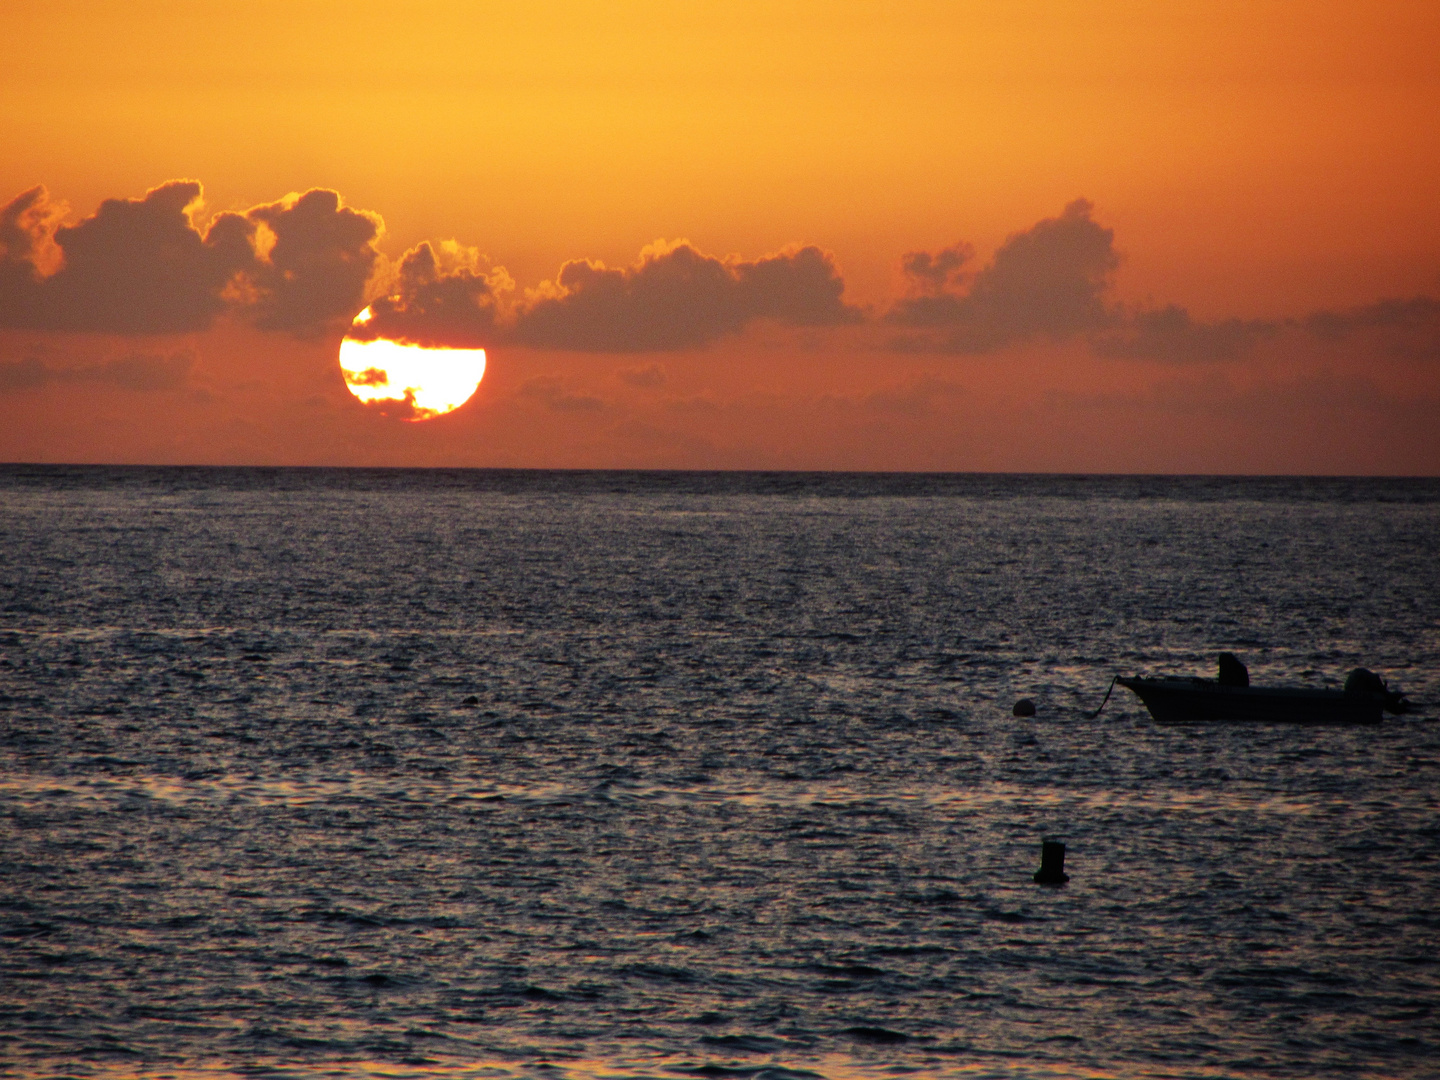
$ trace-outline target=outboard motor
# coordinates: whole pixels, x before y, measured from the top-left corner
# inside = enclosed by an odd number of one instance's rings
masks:
[[[1349,693],[1378,695],[1382,697],[1385,711],[1398,715],[1408,711],[1411,705],[1400,691],[1390,691],[1385,681],[1376,673],[1364,668],[1355,668],[1348,674],[1344,684],[1344,692]]]

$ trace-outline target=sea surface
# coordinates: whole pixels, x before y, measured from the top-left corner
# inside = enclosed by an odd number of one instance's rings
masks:
[[[1436,1077],[1440,1055],[1440,480],[197,469],[0,466],[0,1073],[23,1077],[749,1078]],[[1123,688],[1090,720],[1114,673],[1209,675],[1220,649],[1239,653],[1255,682],[1337,687],[1360,664],[1404,688],[1419,710],[1372,728],[1157,724]],[[1067,844],[1067,886],[1033,883],[1044,838]],[[1021,696],[1037,703],[1033,719],[1010,715]]]

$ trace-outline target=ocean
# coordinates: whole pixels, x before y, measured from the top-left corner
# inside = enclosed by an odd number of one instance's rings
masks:
[[[0,466],[0,1070],[10,1076],[696,1078],[1434,1077],[1440,1060],[1440,480],[136,468]],[[1337,687],[1354,666],[1373,668],[1419,705],[1371,728],[1156,724],[1127,690],[1089,720],[1115,673],[1212,675],[1219,650],[1238,653],[1255,682]],[[1065,843],[1070,882],[1057,889],[1032,882],[1043,839]]]

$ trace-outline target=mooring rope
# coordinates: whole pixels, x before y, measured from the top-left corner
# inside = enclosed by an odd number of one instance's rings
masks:
[[[1100,706],[1092,712],[1088,712],[1083,715],[1087,719],[1092,719],[1097,718],[1107,702],[1110,696],[1114,686],[1118,680],[1118,675],[1113,678],[1111,683]]]

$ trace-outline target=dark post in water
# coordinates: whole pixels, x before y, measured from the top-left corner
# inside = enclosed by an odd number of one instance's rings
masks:
[[[1044,885],[1060,885],[1068,881],[1068,875],[1064,873],[1065,844],[1054,841],[1042,841],[1042,865],[1034,875],[1034,882]]]

